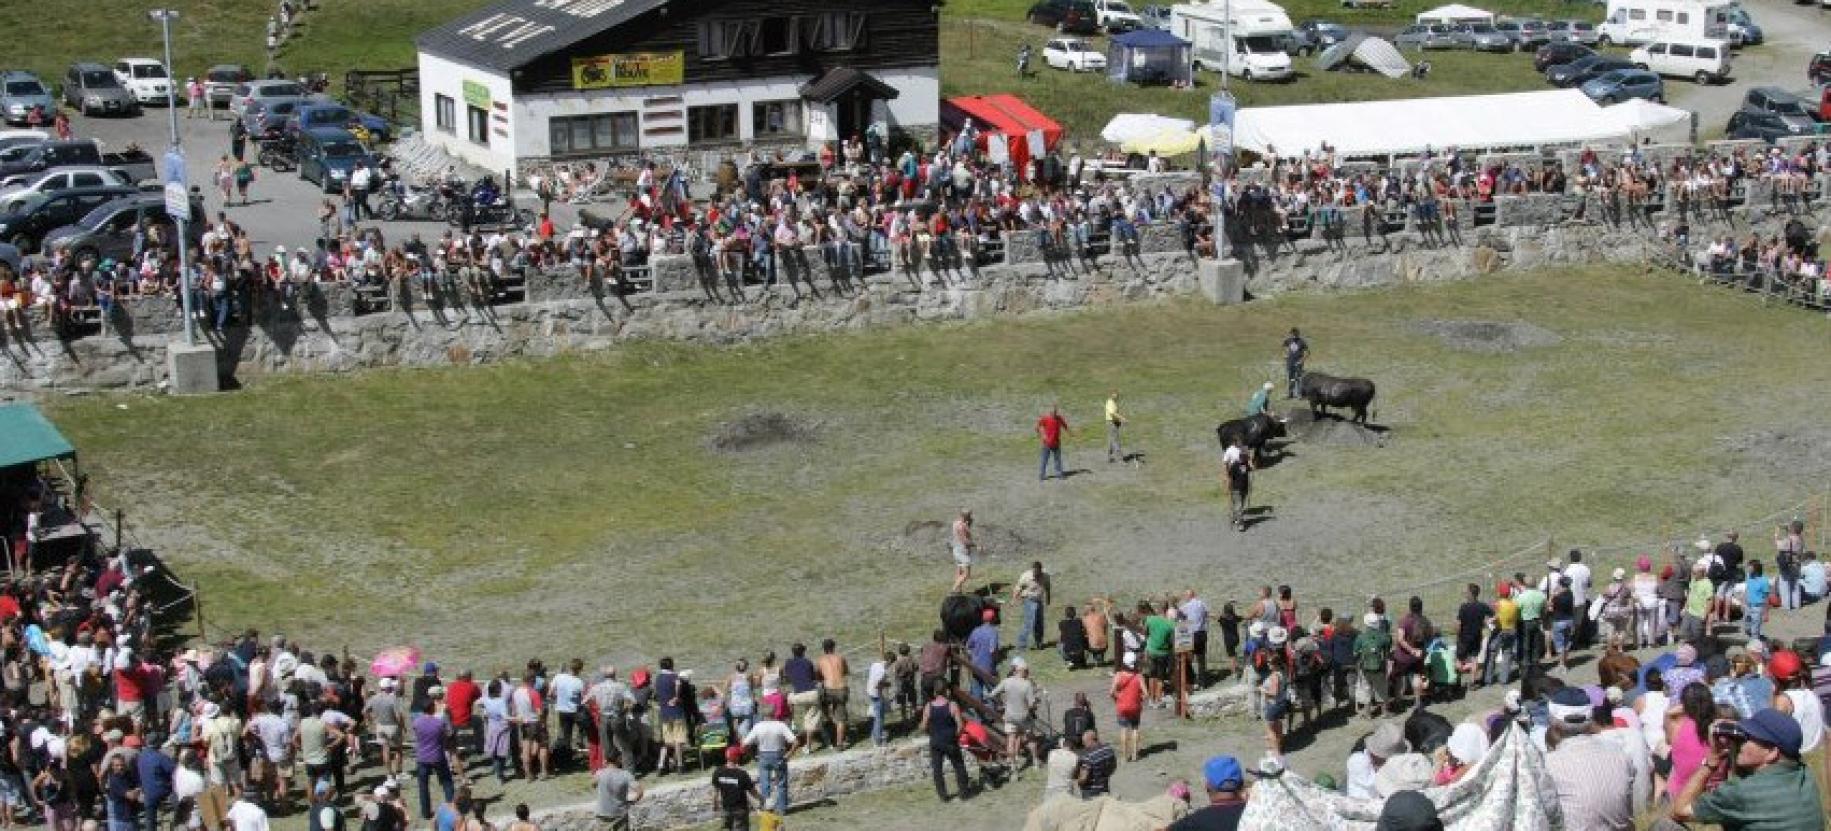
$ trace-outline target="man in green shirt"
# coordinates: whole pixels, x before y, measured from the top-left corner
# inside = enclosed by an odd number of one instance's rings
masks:
[[[1516,646],[1515,662],[1521,674],[1522,680],[1536,670],[1544,651],[1544,632],[1542,620],[1547,600],[1546,593],[1526,581],[1524,572],[1516,572],[1514,579],[1514,596],[1519,618],[1519,632],[1515,642]]]
[[[1708,558],[1703,558],[1694,563],[1691,583],[1687,593],[1680,631],[1681,640],[1694,643],[1701,639],[1706,632],[1713,606],[1714,586],[1708,578],[1709,565]]]
[[[1680,822],[1694,821],[1719,825],[1726,831],[1822,831],[1826,826],[1820,793],[1807,768],[1799,760],[1802,730],[1792,717],[1769,707],[1735,724],[1732,731],[1713,730],[1710,753],[1685,784],[1671,808],[1671,819]],[[1733,763],[1737,775],[1708,793],[1704,793],[1706,781],[1726,763]]]
[[[1364,627],[1355,637],[1353,649],[1356,665],[1367,691],[1368,704],[1367,717],[1376,719],[1387,701],[1387,663],[1392,647],[1392,639],[1384,627],[1384,622],[1377,613],[1367,612],[1364,618]]]
[[[1145,604],[1141,604],[1141,612],[1146,614],[1144,625],[1146,632],[1145,652],[1148,659],[1147,694],[1154,706],[1164,707],[1164,684],[1170,677],[1172,669],[1172,653],[1175,624],[1168,618],[1166,604],[1159,603],[1154,610]]]

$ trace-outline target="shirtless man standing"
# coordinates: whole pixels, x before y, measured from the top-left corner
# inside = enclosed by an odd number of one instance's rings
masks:
[[[954,594],[962,592],[971,575],[972,557],[976,547],[971,530],[973,520],[971,511],[963,508],[951,526],[950,541],[952,554],[956,568],[956,576],[951,590]]]
[[[836,653],[836,642],[829,638],[822,642],[822,654],[816,661],[816,668],[821,681],[819,703],[823,717],[833,726],[835,738],[834,747],[839,750],[847,749],[846,732],[849,719],[847,704],[849,689],[847,678],[850,669],[844,657]]]

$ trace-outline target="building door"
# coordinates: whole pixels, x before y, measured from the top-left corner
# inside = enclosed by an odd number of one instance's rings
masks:
[[[837,134],[843,142],[856,136],[862,140],[864,132],[871,122],[873,99],[862,90],[853,90],[834,102]]]

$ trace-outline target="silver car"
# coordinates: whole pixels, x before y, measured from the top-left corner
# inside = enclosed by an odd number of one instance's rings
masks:
[[[141,107],[132,94],[120,82],[112,70],[98,63],[82,62],[71,65],[66,74],[62,91],[65,104],[85,115],[96,114],[138,115]]]
[[[1587,21],[1567,20],[1557,20],[1548,24],[1548,32],[1553,40],[1562,40],[1589,46],[1595,46],[1599,39],[1599,34],[1595,24]]]
[[[0,72],[0,113],[6,122],[14,124],[25,124],[34,107],[41,107],[47,124],[57,109],[55,100],[47,86],[33,73],[21,71]]]
[[[229,108],[236,118],[242,118],[246,112],[249,104],[259,102],[263,103],[271,99],[300,98],[306,96],[306,90],[296,81],[278,79],[274,80],[254,80],[237,85],[229,102]]]
[[[1511,52],[1516,50],[1518,42],[1512,34],[1497,28],[1492,24],[1484,23],[1458,24],[1453,30],[1461,46],[1479,51],[1494,52]]]
[[[1393,40],[1398,47],[1424,50],[1431,49],[1450,49],[1461,48],[1462,44],[1453,31],[1451,26],[1444,24],[1418,24],[1406,28]]]

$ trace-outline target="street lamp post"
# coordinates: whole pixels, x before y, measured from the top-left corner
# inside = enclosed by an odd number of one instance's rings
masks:
[[[174,219],[179,255],[181,301],[185,320],[184,333],[187,347],[196,345],[195,312],[188,252],[187,225],[191,220],[189,190],[183,159],[176,110],[176,77],[173,67],[171,24],[181,16],[175,9],[155,9],[148,12],[149,19],[159,22],[162,30],[165,64],[168,75],[168,113],[170,144],[166,157],[166,195],[167,211]]]

